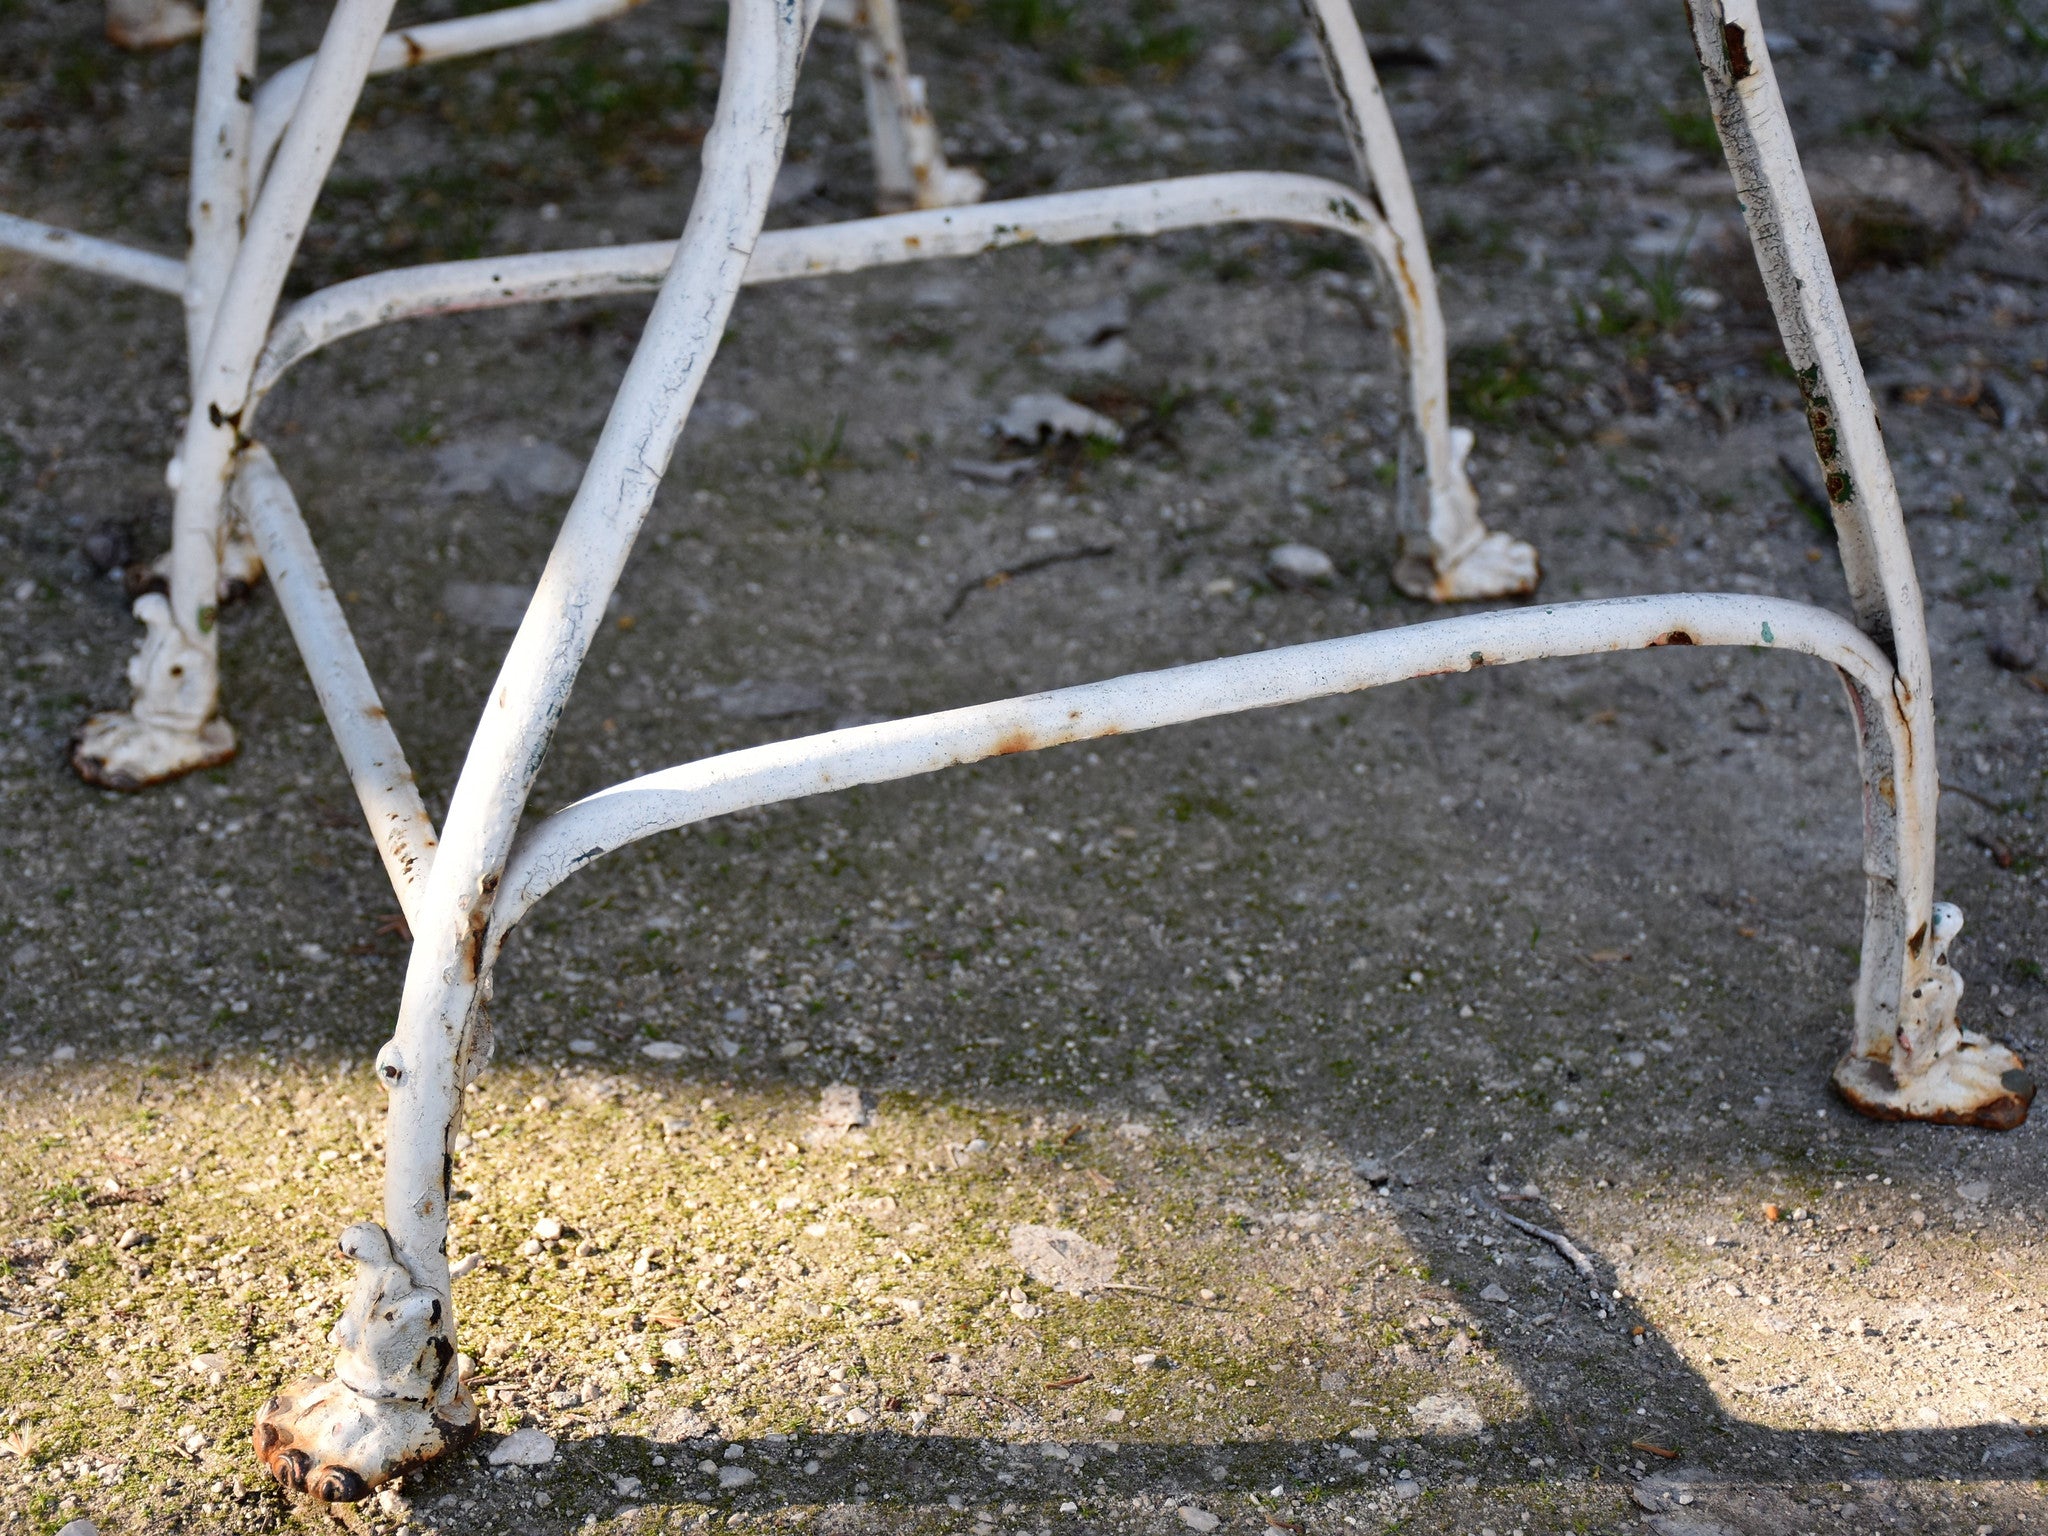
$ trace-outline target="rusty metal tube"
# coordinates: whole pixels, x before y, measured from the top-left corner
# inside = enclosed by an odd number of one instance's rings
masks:
[[[185,263],[176,258],[79,233],[0,211],[0,248],[180,297],[185,291]]]
[[[394,0],[337,0],[306,94],[305,109],[298,114],[280,152],[280,174],[256,197],[215,313],[180,449],[173,517],[170,599],[174,622],[210,661],[214,654],[219,522],[250,378],[288,269],[361,89],[369,52],[388,18]]]
[[[533,827],[521,838],[507,867],[491,925],[492,951],[530,908],[555,885],[602,854],[655,833],[760,805],[924,773],[985,758],[1356,691],[1410,679],[1537,659],[1680,645],[1759,646],[1811,655],[1838,667],[1856,695],[1860,745],[1880,758],[1899,751],[1902,727],[1892,699],[1892,668],[1870,640],[1845,619],[1825,610],[1780,599],[1727,594],[1670,594],[1594,601],[1474,614],[1200,663],[747,749],[646,775],[578,801]]]
[[[563,34],[615,18],[638,7],[646,0],[539,0],[532,4],[514,6],[388,32],[379,39],[368,70],[371,75],[385,74]],[[278,70],[255,93],[250,163],[255,167],[255,184],[262,183],[271,157],[297,109],[317,54],[298,59]]]
[[[748,286],[977,253],[1030,244],[1066,244],[1236,223],[1277,222],[1321,228],[1356,238],[1391,275],[1394,248],[1385,222],[1356,190],[1326,179],[1287,173],[1233,172],[1047,195],[1000,203],[922,210],[829,225],[764,232],[742,279]],[[438,263],[371,274],[323,289],[294,304],[279,320],[258,363],[251,400],[259,399],[287,369],[327,344],[372,327],[417,316],[655,290],[675,257],[675,241]]]
[[[391,1095],[384,1196],[385,1223],[397,1255],[416,1286],[441,1298],[449,1337],[454,1326],[446,1239],[451,1158],[464,1074],[482,1031],[482,946],[505,859],[560,713],[727,324],[783,152],[796,77],[813,12],[794,0],[750,0],[730,7],[726,67],[699,183],[677,252],[524,618],[491,690],[450,802],[416,930],[394,1035],[379,1054],[379,1073]],[[461,1390],[451,1379],[440,1388],[452,1402]]]
[[[1882,845],[1896,849],[1897,861],[1882,891],[1875,884],[1866,920],[1858,993],[1856,1055],[1887,1060],[1902,1029],[1910,1037],[1932,1026],[1914,1020],[1912,1004],[1932,997],[1937,790],[1931,662],[1922,598],[1889,459],[1780,94],[1756,0],[1700,0],[1689,11],[1710,104],[1786,352],[1802,390],[1811,437],[1828,493],[1852,607],[1859,625],[1890,658],[1897,674],[1896,702],[1906,726],[1906,741],[1872,814],[1893,825]]]
[[[196,395],[209,337],[242,235],[252,183],[248,171],[252,107],[244,90],[255,76],[260,0],[210,0],[206,11],[196,96],[187,215],[189,244],[184,297],[191,388]]]
[[[259,549],[275,593],[339,749],[402,911],[412,925],[420,921],[419,904],[437,841],[433,824],[290,488],[266,448],[255,444],[244,453],[230,495]]]

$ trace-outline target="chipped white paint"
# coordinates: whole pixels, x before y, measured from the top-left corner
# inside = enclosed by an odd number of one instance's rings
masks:
[[[1947,961],[1961,915],[1933,901],[1935,783],[1930,665],[1921,601],[1877,424],[1817,231],[1752,0],[1694,0],[1695,42],[1833,500],[1856,621],[1781,599],[1678,593],[1468,615],[782,742],[663,770],[589,797],[517,835],[534,776],[743,286],[1002,248],[1269,219],[1340,232],[1374,253],[1399,311],[1422,484],[1399,564],[1404,587],[1440,600],[1528,591],[1538,574],[1532,549],[1481,524],[1465,465],[1472,438],[1448,422],[1443,323],[1417,211],[1387,110],[1346,0],[1304,0],[1368,194],[1319,178],[1253,173],[1201,176],[967,207],[942,206],[980,191],[944,164],[917,79],[906,71],[894,3],[833,0],[833,15],[859,28],[882,196],[915,209],[836,226],[761,233],[803,52],[821,0],[734,0],[724,76],[697,194],[680,241],[427,266],[340,283],[272,319],[284,276],[366,75],[558,32],[620,14],[629,0],[557,0],[386,34],[392,0],[338,0],[319,53],[273,78],[250,109],[233,100],[254,59],[255,0],[215,0],[200,68],[190,254],[184,263],[0,215],[0,244],[185,297],[193,359],[193,408],[169,478],[176,493],[169,597],[143,598],[132,710],[86,723],[75,759],[87,777],[124,789],[227,758],[235,743],[216,701],[213,610],[238,518],[261,553],[415,934],[396,1031],[375,1064],[390,1101],[384,1225],[351,1227],[342,1248],[361,1265],[333,1379],[289,1386],[262,1410],[258,1439],[273,1473],[331,1499],[351,1499],[472,1434],[475,1420],[456,1357],[446,1187],[464,1086],[488,1057],[488,991],[499,946],[536,901],[604,851],[714,815],[987,758],[1492,665],[1672,645],[1754,645],[1818,657],[1845,678],[1854,711],[1865,809],[1866,922],[1854,1041],[1835,1081],[1867,1114],[2007,1126],[2024,1118],[2033,1087],[2013,1054],[1956,1023],[1964,986]],[[655,292],[653,312],[473,738],[439,842],[287,484],[253,433],[260,399],[291,364],[339,337],[408,317],[602,293]]]

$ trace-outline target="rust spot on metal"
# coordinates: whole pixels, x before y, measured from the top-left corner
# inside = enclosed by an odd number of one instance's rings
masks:
[[[1041,744],[1026,728],[1018,727],[1002,736],[994,746],[991,754],[996,756],[1009,755],[1031,751]]]
[[[379,720],[388,719],[387,712],[381,704],[373,704],[366,707],[364,713],[369,718]]]
[[[1924,923],[1913,931],[1906,941],[1908,953],[1917,958],[1921,952],[1926,940],[1927,928]],[[1914,996],[1919,996],[1917,990]]]
[[[406,67],[415,67],[424,61],[427,56],[426,49],[409,33],[403,33],[399,35],[406,52]]]
[[[1657,637],[1651,642],[1653,647],[1672,646],[1692,646],[1697,644],[1695,637],[1685,630],[1673,630]]]
[[[481,974],[488,926],[488,911],[480,905],[469,914],[467,931],[462,945],[461,958],[463,981],[473,984]]]
[[[1747,78],[1754,72],[1754,66],[1749,54],[1746,35],[1739,23],[1725,23],[1722,30],[1732,78],[1739,80]]]

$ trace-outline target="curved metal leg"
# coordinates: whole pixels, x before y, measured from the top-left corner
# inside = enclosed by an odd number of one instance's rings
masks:
[[[1301,0],[1303,14],[1313,31],[1357,166],[1396,238],[1398,267],[1393,285],[1402,316],[1413,429],[1422,442],[1424,507],[1407,511],[1394,573],[1396,584],[1411,595],[1443,603],[1532,593],[1541,577],[1536,550],[1529,544],[1485,527],[1466,468],[1473,434],[1450,425],[1445,330],[1425,235],[1395,130],[1349,0]]]
[[[1959,1027],[1955,1016],[1964,985],[1946,958],[1962,914],[1933,900],[1938,788],[1930,660],[1922,600],[1890,465],[1770,62],[1756,0],[1696,0],[1690,11],[1707,90],[1785,348],[1805,397],[1809,428],[1826,485],[1856,621],[1895,660],[1897,701],[1907,729],[1896,761],[1866,766],[1867,900],[1853,1046],[1836,1069],[1835,1082],[1849,1103],[1868,1115],[2009,1128],[2024,1120],[2035,1086],[2014,1052]]]
[[[979,202],[987,187],[983,178],[971,169],[948,165],[926,98],[925,80],[909,71],[897,0],[854,0],[843,19],[857,29],[857,42],[877,186],[877,206],[884,212],[965,205]]]
[[[177,633],[174,648],[153,630],[129,675],[137,691],[130,710],[92,716],[73,739],[72,765],[88,782],[129,791],[219,763],[233,753],[233,732],[217,713],[217,620],[222,563],[223,511],[253,371],[286,274],[361,88],[394,0],[338,0],[296,116],[279,151],[277,168],[258,195],[225,277],[188,271],[192,292],[217,296],[178,457],[167,475],[175,493],[168,616]],[[212,82],[230,78],[247,45],[239,33],[225,29],[208,39]],[[239,122],[226,130],[246,144],[246,113],[212,104],[198,114],[201,134]],[[221,256],[232,233],[220,229],[207,237],[207,250]],[[245,151],[237,173],[247,182]]]
[[[266,1403],[255,1426],[259,1452],[279,1479],[335,1499],[354,1499],[474,1432],[476,1409],[453,1362],[455,1319],[446,1238],[453,1150],[464,1085],[488,1056],[485,937],[514,832],[556,723],[724,330],[761,225],[786,138],[788,110],[814,10],[783,0],[732,5],[725,74],[696,197],[674,261],[526,615],[503,664],[463,768],[422,896],[396,1032],[377,1057],[378,1076],[389,1095],[384,1227],[351,1227],[342,1248],[361,1264],[355,1300],[335,1341],[342,1346],[334,1380],[296,1383]]]

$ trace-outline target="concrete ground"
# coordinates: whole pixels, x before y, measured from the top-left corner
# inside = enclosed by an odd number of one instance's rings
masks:
[[[566,884],[511,942],[497,988],[498,1061],[473,1095],[455,1245],[485,1262],[457,1291],[488,1436],[343,1518],[359,1530],[1283,1531],[2032,1532],[2048,1524],[2048,1303],[2043,1139],[1861,1121],[1825,1085],[1847,1034],[1862,902],[1853,743],[1838,684],[1794,657],[1670,652],[1501,670],[1021,758],[732,818],[632,847]],[[83,789],[62,762],[80,716],[125,701],[125,565],[159,553],[184,370],[175,305],[10,259],[0,262],[1,1056],[0,1530],[243,1530],[327,1521],[269,1487],[246,1436],[277,1383],[319,1371],[346,1278],[333,1234],[376,1209],[381,1106],[367,1066],[394,1016],[406,940],[276,605],[262,589],[224,618],[224,705],[243,742],[233,765],[135,798]],[[1243,230],[984,259],[747,293],[542,779],[536,812],[652,767],[795,733],[1430,617],[1389,587],[1400,373],[1370,271],[1321,235]],[[1549,597],[1714,587],[1843,604],[1839,565],[1794,484],[1812,460],[1739,234],[1676,5],[1368,4],[1432,233],[1487,516],[1541,549]],[[1826,0],[1772,10],[1776,54],[1894,450],[1938,657],[1943,895],[1964,908],[1965,1020],[2037,1055],[2048,1036],[2044,946],[2048,241],[2042,144],[2048,40],[2029,4]],[[296,488],[437,816],[488,682],[645,314],[626,300],[418,323],[348,341],[296,370],[257,424]],[[372,84],[307,243],[293,291],[394,262],[674,234],[717,82],[719,28],[659,2],[594,34]],[[1350,175],[1327,101],[1282,4],[913,4],[910,35],[953,152],[999,195],[1244,165]],[[0,207],[176,249],[194,53],[115,54],[89,4],[0,3]],[[860,216],[870,196],[850,44],[827,33],[809,63],[777,224]],[[986,428],[1016,394],[1063,390],[1126,427],[1118,450],[1046,449],[1007,487],[951,467],[1013,456]],[[1115,1253],[1112,1288],[1060,1291],[1018,1259],[1019,1226],[1066,1228]],[[1290,539],[1334,557],[1330,586],[1283,589],[1263,562]],[[1048,321],[1113,300],[1129,313],[1108,347]],[[274,27],[267,67],[316,38],[317,6]],[[517,1429],[552,1437],[544,1463],[488,1465]],[[1509,1215],[1589,1255],[1597,1294]]]

